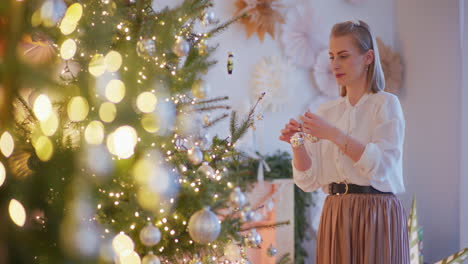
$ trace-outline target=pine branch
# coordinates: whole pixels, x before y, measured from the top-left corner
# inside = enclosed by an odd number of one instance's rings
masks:
[[[246,228],[240,230],[241,232],[246,231],[253,229],[271,229],[282,226],[289,225],[290,223],[289,219],[288,221],[277,222],[277,223],[266,225],[253,225]]]
[[[226,114],[223,114],[222,116],[218,117],[212,121],[207,125],[204,125],[203,128],[205,128],[205,129],[210,127],[214,125],[230,115]]]
[[[206,34],[208,39],[219,34],[223,32],[228,27],[232,24],[243,18],[247,16],[248,15],[244,13],[244,14],[239,15],[231,19],[210,31]]]

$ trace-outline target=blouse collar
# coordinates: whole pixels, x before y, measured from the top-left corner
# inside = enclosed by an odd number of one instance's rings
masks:
[[[344,97],[343,98],[346,104],[346,106],[352,108],[357,107],[361,105],[367,100],[370,95],[371,94],[367,92],[362,95],[362,96],[359,100],[354,106],[350,103],[348,95],[347,95]]]

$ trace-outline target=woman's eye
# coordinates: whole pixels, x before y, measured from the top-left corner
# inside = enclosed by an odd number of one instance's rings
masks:
[[[335,59],[333,57],[329,57],[330,61],[331,60]]]
[[[347,55],[345,56],[340,56],[340,58],[344,59],[348,57]]]

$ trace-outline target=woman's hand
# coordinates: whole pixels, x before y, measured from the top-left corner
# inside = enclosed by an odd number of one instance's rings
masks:
[[[281,130],[281,136],[278,138],[282,141],[287,142],[285,143],[290,143],[290,139],[295,133],[300,131],[301,126],[299,122],[294,119],[291,118],[289,122],[285,125],[284,129]]]
[[[320,139],[324,139],[334,141],[332,140],[338,133],[338,129],[319,116],[310,112],[306,112],[306,113],[298,118],[303,122],[303,131],[316,137]]]

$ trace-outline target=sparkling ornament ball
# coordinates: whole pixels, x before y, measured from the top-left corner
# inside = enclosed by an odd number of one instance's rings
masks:
[[[203,16],[203,25],[205,26],[211,24],[213,24],[217,22],[216,20],[215,13],[212,11],[207,11],[209,12],[205,12]]]
[[[205,99],[210,91],[210,87],[207,83],[202,80],[197,80],[193,83],[191,91],[193,95],[198,99]]]
[[[267,250],[267,255],[271,257],[275,256],[277,253],[277,249],[273,247],[273,246],[271,243]]]
[[[255,217],[255,212],[250,209],[250,207],[245,207],[240,213],[241,219],[242,221],[247,222],[253,221]]]
[[[196,165],[200,164],[203,160],[203,154],[199,147],[195,146],[196,147],[193,147],[187,151],[189,161],[193,164]]]
[[[161,233],[159,229],[151,224],[152,223],[148,223],[148,225],[143,228],[140,232],[139,236],[141,241],[145,246],[150,247],[155,245],[159,243],[161,239]]]
[[[241,252],[239,246],[233,243],[229,243],[224,249],[224,255],[229,261],[233,262],[238,261],[242,259]]]
[[[176,42],[173,47],[173,52],[179,57],[188,55],[190,49],[190,45],[189,44],[186,40],[182,38],[178,38]]]
[[[159,257],[156,256],[152,253],[154,252],[150,252],[149,254],[144,257],[143,258],[141,263],[144,264],[160,264],[161,262],[159,258]]]
[[[212,212],[211,212],[209,207],[205,207],[205,208],[198,211],[192,215],[189,221],[188,228],[189,233],[192,239],[196,242],[202,244],[206,244],[216,240],[221,230],[221,226],[218,217]]]
[[[202,173],[204,175],[209,178],[209,177],[213,177],[215,174],[214,170],[211,166],[210,167],[208,162],[203,162],[201,166],[198,169],[198,171]]]
[[[143,38],[137,42],[137,54],[141,57],[145,58],[150,57],[152,57],[156,55],[156,44],[154,40],[149,38]]]
[[[231,193],[229,197],[229,200],[232,206],[237,209],[238,208],[243,208],[247,201],[246,197],[244,195],[239,187],[236,187]]]

